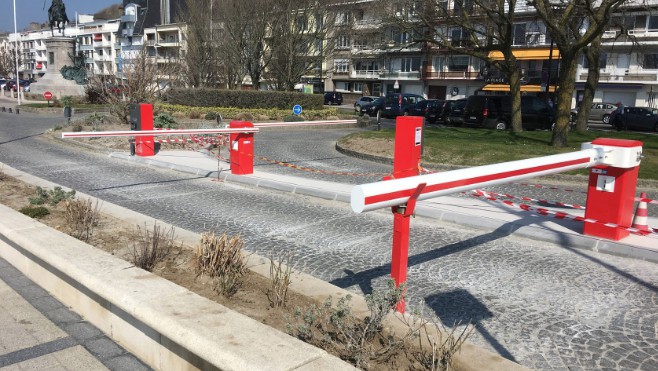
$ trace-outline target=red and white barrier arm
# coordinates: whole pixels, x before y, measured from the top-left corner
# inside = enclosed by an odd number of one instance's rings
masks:
[[[354,124],[358,121],[355,118],[350,120],[336,120],[314,121],[309,121],[287,122],[283,122],[261,123],[253,123],[254,127],[284,127],[293,126],[297,127],[304,126],[310,126],[331,125],[350,124]]]
[[[68,132],[62,132],[62,138],[80,138],[103,137],[124,137],[147,136],[151,135],[156,136],[185,135],[219,134],[236,133],[254,133],[260,130],[257,128],[224,128],[220,129],[178,129],[166,130],[122,131]]]
[[[473,191],[476,192],[481,192],[490,195],[512,199],[520,199],[520,200],[533,202],[555,206],[570,208],[579,209],[585,209],[585,207],[581,205],[577,204],[561,203],[563,202],[544,200],[536,199],[528,197],[522,196],[516,196],[508,194],[501,194],[493,192],[478,190]]]
[[[470,168],[385,181],[354,186],[351,193],[351,205],[354,212],[359,213],[403,204],[407,202],[420,183],[427,183],[422,193],[418,196],[418,201],[440,196],[497,184],[507,183],[528,178],[594,166],[602,163],[608,154],[604,148],[598,147],[588,147],[583,145],[584,150],[568,153]]]

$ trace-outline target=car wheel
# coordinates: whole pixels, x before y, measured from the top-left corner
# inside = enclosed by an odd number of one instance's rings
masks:
[[[507,125],[506,122],[501,120],[496,123],[495,129],[498,130],[503,130],[507,129]]]
[[[606,114],[602,117],[602,122],[605,124],[610,124],[610,115]]]
[[[356,105],[355,108],[355,112],[357,112],[357,113],[361,111],[361,107],[360,105]]]
[[[444,121],[444,125],[448,126],[452,126],[452,122],[451,122],[450,118],[445,118]]]

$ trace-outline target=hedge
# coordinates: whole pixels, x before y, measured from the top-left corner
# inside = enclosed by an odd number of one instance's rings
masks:
[[[222,107],[253,108],[275,108],[283,110],[292,110],[293,105],[300,105],[305,109],[322,109],[324,101],[322,95],[316,94],[305,94],[297,92],[267,91],[235,90],[200,88],[191,89],[187,88],[172,88],[165,95],[165,101],[170,104],[177,105],[204,107]]]
[[[242,114],[249,114],[253,116],[255,121],[274,120],[281,120],[292,113],[292,108],[283,110],[270,108],[266,109],[260,108],[249,109],[229,107],[201,107],[178,105],[174,105],[166,103],[156,103],[154,108],[157,113],[166,112],[179,114],[189,118],[198,118],[215,117],[216,114],[220,114],[223,119],[233,119]],[[304,120],[313,120],[336,119],[340,116],[337,108],[324,108],[320,109],[304,109],[300,117]]]

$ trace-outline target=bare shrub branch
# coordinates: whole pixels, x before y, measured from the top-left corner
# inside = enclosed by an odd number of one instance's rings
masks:
[[[278,263],[274,261],[274,257],[271,253],[270,258],[270,277],[271,285],[267,292],[267,296],[272,307],[280,307],[285,306],[286,302],[288,289],[291,282],[291,276],[292,270],[291,266],[292,258],[292,254],[289,252],[278,258]]]
[[[164,259],[168,255],[172,248],[176,246],[176,241],[175,228],[173,227],[166,230],[154,223],[152,232],[148,231],[145,226],[143,230],[138,225],[133,242],[132,263],[138,267],[150,271],[154,268],[156,264]]]
[[[234,236],[230,238],[225,234],[218,236],[213,232],[202,233],[200,244],[195,250],[195,267],[196,277],[205,275],[214,279],[214,284],[213,289],[222,295],[229,297],[237,292],[242,283],[242,279],[247,271],[247,258],[243,253],[244,242],[239,235]]]
[[[93,204],[91,199],[84,200],[76,199],[66,199],[66,207],[65,216],[70,235],[83,241],[88,242],[93,233],[96,226],[98,226],[100,218],[100,206],[98,200]]]

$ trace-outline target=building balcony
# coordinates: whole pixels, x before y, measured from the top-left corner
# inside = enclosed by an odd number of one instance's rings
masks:
[[[380,79],[415,79],[419,79],[421,74],[420,75],[420,71],[411,71],[407,72],[399,71],[384,71],[379,73]]]
[[[93,45],[78,45],[79,50],[85,51],[86,50],[93,50]]]
[[[380,74],[379,70],[351,70],[349,76],[350,78],[361,79],[379,79],[380,75]]]
[[[605,73],[601,73],[599,77],[599,82],[638,82],[640,83],[645,82],[649,82],[653,83],[658,82],[658,72],[648,72],[644,73],[627,73],[621,74]],[[578,77],[580,81],[586,81],[589,73],[581,73]]]
[[[155,40],[146,40],[145,42],[144,40],[144,45],[147,46],[151,46],[151,47],[155,46]]]
[[[422,73],[422,79],[431,80],[462,79],[471,80],[475,80],[481,77],[479,72],[467,71],[428,71]]]

